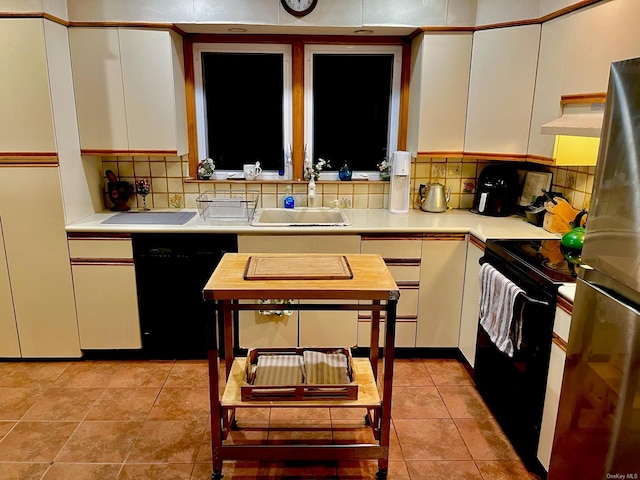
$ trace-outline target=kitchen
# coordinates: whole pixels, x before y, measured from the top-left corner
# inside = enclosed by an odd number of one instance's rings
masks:
[[[300,20],[286,14],[276,2],[264,2],[267,19],[254,19],[241,3],[225,7],[222,19],[201,4],[196,9],[216,34],[241,25],[265,24],[288,33],[301,29],[344,27],[344,18],[364,18],[353,27],[408,25],[405,36],[425,27],[411,42],[416,68],[411,71],[405,143],[402,147],[418,154],[412,162],[411,191],[415,195],[419,185],[439,181],[453,186],[447,214],[429,215],[414,209],[404,217],[387,215],[388,183],[319,181],[317,193],[323,203],[337,199],[353,207],[352,226],[340,236],[385,234],[448,234],[473,236],[482,242],[490,238],[544,238],[547,233],[524,223],[521,218],[475,220],[466,210],[474,205],[473,188],[465,190],[467,180],[475,183],[482,168],[493,159],[538,161],[553,158],[553,137],[539,133],[541,125],[559,116],[561,96],[606,91],[610,61],[638,56],[633,2],[617,0],[607,2],[522,2],[496,6],[494,2],[441,2],[420,12],[420,21],[407,22],[400,7],[395,18],[378,2],[349,2],[349,8],[327,1],[319,1],[315,11]],[[110,207],[106,198],[104,172],[110,168],[123,180],[151,179],[151,191],[146,203],[156,210],[177,206],[195,209],[197,196],[213,187],[259,189],[264,207],[278,207],[288,184],[302,200],[307,190],[307,182],[269,182],[243,183],[193,180],[198,160],[191,137],[164,134],[140,148],[133,144],[123,147],[114,140],[95,149],[85,147],[86,112],[73,99],[80,95],[70,58],[67,30],[93,29],[115,20],[125,29],[139,23],[161,23],[165,33],[156,45],[173,45],[177,36],[167,25],[176,23],[183,32],[194,17],[189,4],[140,12],[122,5],[118,12],[90,8],[82,2],[52,2],[28,12],[11,3],[2,19],[8,37],[24,39],[24,61],[8,57],[15,77],[5,76],[6,90],[16,94],[2,103],[5,112],[1,150],[3,163],[2,226],[13,297],[2,304],[16,308],[2,318],[30,317],[43,318],[55,304],[61,325],[36,323],[35,329],[20,325],[20,354],[25,358],[66,358],[80,355],[76,316],[81,310],[74,297],[73,283],[84,267],[95,270],[86,274],[116,297],[136,302],[133,258],[125,241],[106,236],[103,243],[120,245],[125,251],[82,253],[83,239],[71,236],[67,245],[67,234],[105,232],[104,227],[77,223]],[[576,209],[589,206],[594,167],[562,167],[540,163],[554,175],[553,191],[562,191]],[[115,135],[127,121],[131,130],[123,135],[133,141],[141,121],[156,126],[155,118],[137,119],[131,108],[122,113],[116,104],[110,117],[93,113],[100,132]],[[422,237],[414,244],[438,245],[457,260],[457,290],[461,287],[466,245],[458,236],[443,241]],[[294,174],[302,176],[304,145],[299,139],[292,147]],[[405,321],[407,344],[420,333],[418,321]],[[91,265],[72,264],[73,276],[69,268],[69,248],[73,258],[100,260]],[[199,225],[161,228],[165,231],[203,232]],[[512,41],[514,51],[495,56],[496,48]],[[450,345],[457,332],[442,332],[444,345]],[[35,67],[25,73],[18,67],[32,57]],[[438,299],[438,281],[431,280],[428,290]],[[585,8],[554,15],[573,3]],[[103,74],[109,91],[119,80]],[[431,56],[440,41],[447,55]],[[445,254],[428,250],[431,263]],[[134,226],[129,232],[145,232],[155,228]],[[111,268],[110,273],[96,270],[100,261]],[[178,84],[167,65],[163,66],[172,84]],[[130,199],[133,209],[142,206],[140,197]],[[39,281],[31,273],[47,265]],[[370,14],[380,8],[379,17],[363,17],[363,9]],[[438,32],[448,26],[463,33]],[[41,296],[37,303],[27,285]],[[366,322],[357,322],[357,329],[367,328]],[[585,59],[582,51],[589,51],[594,57]],[[422,252],[418,255],[425,264],[428,258]],[[186,120],[177,124],[186,129]]]

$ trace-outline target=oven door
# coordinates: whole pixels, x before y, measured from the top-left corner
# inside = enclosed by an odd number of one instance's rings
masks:
[[[524,271],[520,271],[511,264],[504,264],[488,255],[481,259],[481,263],[488,261],[504,275],[526,292],[526,296],[519,295],[514,312],[522,312],[522,331],[523,339],[520,348],[515,350],[513,357],[508,356],[497,348],[481,325],[478,326],[474,379],[477,389],[522,460],[531,472],[541,469],[537,460],[537,452],[550,354],[555,308],[555,294],[548,291],[532,280]]]

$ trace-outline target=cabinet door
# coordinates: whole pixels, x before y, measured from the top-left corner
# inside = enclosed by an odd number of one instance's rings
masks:
[[[423,239],[420,286],[419,311],[416,336],[416,347],[457,347],[458,343],[465,265],[466,244],[464,235],[453,235],[449,236],[428,236]]]
[[[138,349],[142,348],[136,289],[135,269],[133,263],[127,264],[106,263],[101,265],[87,264],[74,264],[72,268],[73,274],[81,349]]]
[[[5,358],[18,358],[21,356],[17,330],[16,321],[12,298],[10,281],[9,276],[2,232],[2,223],[0,217],[0,357]]]
[[[637,20],[640,16],[640,4],[635,0],[617,0],[610,2],[600,2],[588,8],[582,9],[571,14],[570,18],[563,75],[562,94],[603,92],[607,90],[611,62],[640,56],[640,31]]]
[[[464,141],[472,41],[473,35],[469,32],[458,32],[454,33],[426,33],[412,41],[412,69],[410,81],[409,126],[407,142],[409,150],[424,154],[432,154],[436,152],[463,152]]]
[[[1,18],[0,23],[0,86],[0,152],[11,152],[54,153],[56,151],[46,55],[43,19],[31,18]]]
[[[149,150],[172,151],[180,150],[178,154],[185,153],[184,146],[178,149],[177,142],[179,133],[176,115],[177,110],[173,63],[172,38],[169,31],[159,30],[119,28],[124,93],[130,150]],[[184,84],[184,79],[176,79]],[[179,127],[186,128],[186,124]]]
[[[473,43],[465,141],[465,153],[492,153],[522,155],[526,154],[527,149],[535,83],[540,31],[540,25],[528,25],[475,32]]]
[[[540,462],[548,472],[552,452],[552,448],[558,411],[560,393],[562,385],[566,356],[566,352],[554,341],[551,348],[550,362],[547,382],[543,412],[537,456]],[[558,308],[556,312],[562,312]]]
[[[69,37],[80,141],[82,150],[128,150],[127,122],[125,112],[125,101],[123,87],[118,30],[114,28],[75,28],[69,28]]]
[[[484,252],[484,245],[474,238],[470,237],[467,247],[467,251],[463,291],[462,307],[460,323],[459,344],[460,349],[465,358],[473,368],[474,367],[479,313],[480,284],[479,280],[480,266],[479,261]]]
[[[66,237],[58,168],[53,166],[41,167],[0,167],[0,208],[7,260],[19,337],[23,357],[77,357],[81,355],[79,343],[68,247]]]

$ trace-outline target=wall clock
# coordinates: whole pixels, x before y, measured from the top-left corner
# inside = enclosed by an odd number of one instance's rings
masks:
[[[285,10],[290,14],[297,17],[301,17],[306,15],[313,11],[317,4],[319,0],[281,0],[281,3]]]

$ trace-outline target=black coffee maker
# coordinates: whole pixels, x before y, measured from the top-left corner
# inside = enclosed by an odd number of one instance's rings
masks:
[[[475,203],[472,212],[490,216],[508,216],[515,213],[518,198],[519,188],[519,178],[516,168],[507,164],[491,164],[484,167],[479,176],[478,181]]]

